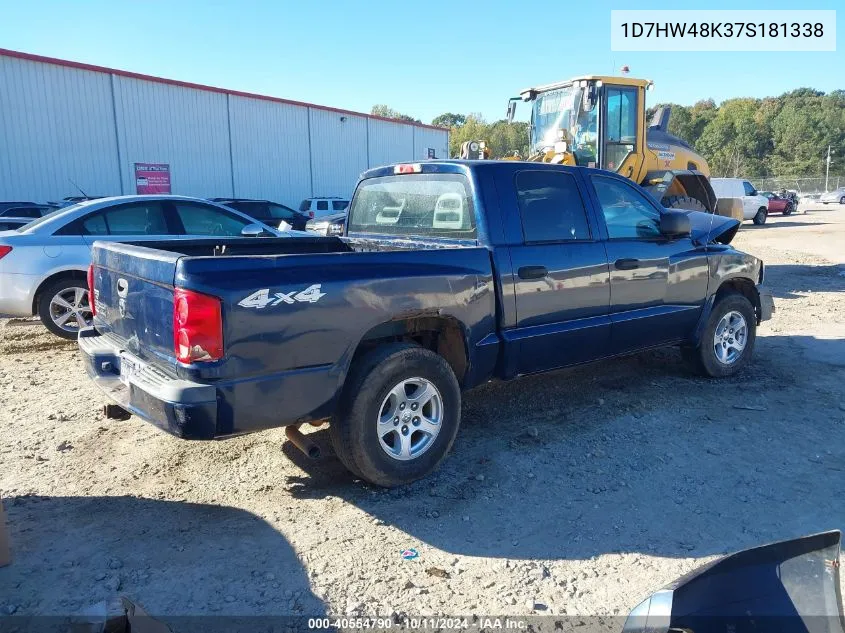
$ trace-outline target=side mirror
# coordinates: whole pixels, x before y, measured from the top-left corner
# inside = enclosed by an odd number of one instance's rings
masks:
[[[259,237],[267,235],[265,229],[259,224],[255,223],[251,223],[243,227],[241,231],[241,235],[245,237]]]
[[[513,122],[515,116],[516,106],[516,100],[509,100],[507,108],[507,119],[509,123]]]
[[[685,212],[669,210],[661,214],[660,223],[659,227],[661,234],[667,237],[679,237],[691,234],[691,225],[689,217]]]

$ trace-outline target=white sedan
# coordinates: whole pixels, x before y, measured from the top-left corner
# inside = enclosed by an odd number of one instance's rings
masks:
[[[92,316],[89,302],[86,277],[92,243],[97,240],[122,241],[186,239],[210,236],[279,236],[306,235],[300,232],[281,232],[233,209],[198,198],[169,195],[145,195],[103,198],[87,201],[57,210],[18,229],[0,232],[0,315],[23,317],[37,315],[51,332],[68,339],[75,339],[79,329],[89,324]]]

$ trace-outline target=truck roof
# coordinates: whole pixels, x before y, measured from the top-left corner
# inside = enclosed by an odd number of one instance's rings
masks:
[[[430,160],[399,162],[370,169],[361,174],[361,179],[389,176],[395,175],[394,168],[398,165],[420,165],[421,173],[464,173],[471,171],[481,170],[495,166],[507,165],[515,168],[529,166],[533,169],[554,169],[563,168],[568,170],[579,169],[600,172],[616,176],[616,172],[609,171],[602,169],[577,166],[565,166],[556,164],[527,161],[485,159],[468,160],[464,159],[432,159]]]

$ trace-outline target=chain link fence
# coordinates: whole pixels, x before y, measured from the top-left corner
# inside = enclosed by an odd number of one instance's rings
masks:
[[[784,189],[798,192],[800,194],[819,194],[825,192],[825,176],[819,177],[776,177],[753,179],[751,181],[759,191],[767,191],[778,192]],[[837,189],[841,186],[845,185],[845,176],[835,175],[832,175],[827,179],[828,191],[832,191]]]

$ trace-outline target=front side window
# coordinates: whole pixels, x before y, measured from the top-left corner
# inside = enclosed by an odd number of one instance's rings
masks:
[[[661,236],[659,228],[660,213],[647,198],[632,186],[613,178],[598,176],[590,176],[601,206],[610,239],[653,239]]]
[[[251,223],[248,219],[226,213],[222,210],[215,207],[183,202],[175,202],[173,206],[179,219],[184,227],[185,234],[190,235],[239,236],[244,227]]]
[[[571,174],[549,170],[531,170],[519,172],[516,178],[516,188],[525,242],[546,242],[550,241],[587,240],[591,238],[585,208],[575,180]]]
[[[348,225],[350,233],[394,234],[427,237],[448,237],[464,239],[476,239],[476,229],[473,207],[465,176],[457,174],[408,174],[367,179],[360,183],[350,206]]]
[[[752,196],[757,195],[756,191],[752,185],[748,182],[743,180],[743,184],[745,195],[750,196]]]

